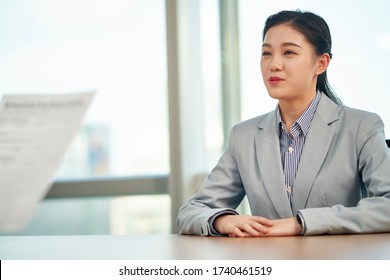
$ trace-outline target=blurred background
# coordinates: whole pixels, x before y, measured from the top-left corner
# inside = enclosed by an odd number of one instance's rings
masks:
[[[390,133],[389,87],[387,83],[390,61],[390,19],[387,14],[390,2],[385,0],[359,1],[319,1],[207,0],[0,0],[0,94],[67,93],[95,90],[96,95],[78,134],[67,151],[61,167],[54,176],[52,189],[38,206],[32,220],[23,231],[6,234],[25,235],[90,234],[148,234],[176,232],[175,218],[180,205],[199,188],[201,181],[216,163],[224,148],[231,126],[238,122],[275,109],[276,102],[268,96],[262,81],[259,65],[262,40],[262,28],[267,17],[280,10],[295,9],[315,12],[326,20],[331,30],[333,41],[333,57],[328,73],[329,81],[345,105],[379,113],[385,123],[387,139]],[[239,211],[248,211],[244,202]]]

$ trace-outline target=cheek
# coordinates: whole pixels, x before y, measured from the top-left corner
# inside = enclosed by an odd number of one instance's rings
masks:
[[[288,75],[296,77],[300,79],[305,79],[311,78],[311,77],[313,73],[312,65],[311,65],[307,63],[303,63],[301,60],[300,63],[294,63],[289,61],[284,64],[284,68],[287,73],[288,71]]]
[[[263,77],[264,75],[267,71],[267,66],[265,61],[261,60],[260,61],[260,69],[262,73]]]

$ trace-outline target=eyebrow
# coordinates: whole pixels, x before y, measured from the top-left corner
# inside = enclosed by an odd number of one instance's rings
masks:
[[[284,47],[289,46],[302,48],[301,46],[295,43],[291,42],[286,42],[282,43],[283,48]],[[271,45],[267,43],[263,43],[262,47],[271,47],[269,48],[273,47]]]

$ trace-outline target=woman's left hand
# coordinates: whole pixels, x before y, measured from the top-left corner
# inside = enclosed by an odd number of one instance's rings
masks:
[[[268,228],[269,229],[267,233],[259,235],[261,237],[284,236],[296,236],[301,234],[302,227],[301,226],[297,221],[298,220],[294,217],[290,218],[288,218],[282,219],[272,220],[273,225]],[[235,237],[236,237],[233,233],[228,236]],[[246,236],[250,236],[249,234]]]

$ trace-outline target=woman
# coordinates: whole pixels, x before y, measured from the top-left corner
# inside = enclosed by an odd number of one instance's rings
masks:
[[[297,11],[282,11],[268,18],[264,26],[261,65],[262,76],[269,95],[279,101],[275,111],[243,122],[232,128],[229,145],[216,166],[205,180],[199,192],[181,207],[177,219],[181,234],[224,235],[243,237],[306,235],[353,233],[390,232],[390,152],[385,143],[383,121],[375,114],[345,107],[333,94],[327,80],[326,71],[331,59],[331,38],[328,26],[322,18],[312,13]],[[247,194],[252,216],[239,215],[235,209]]]

